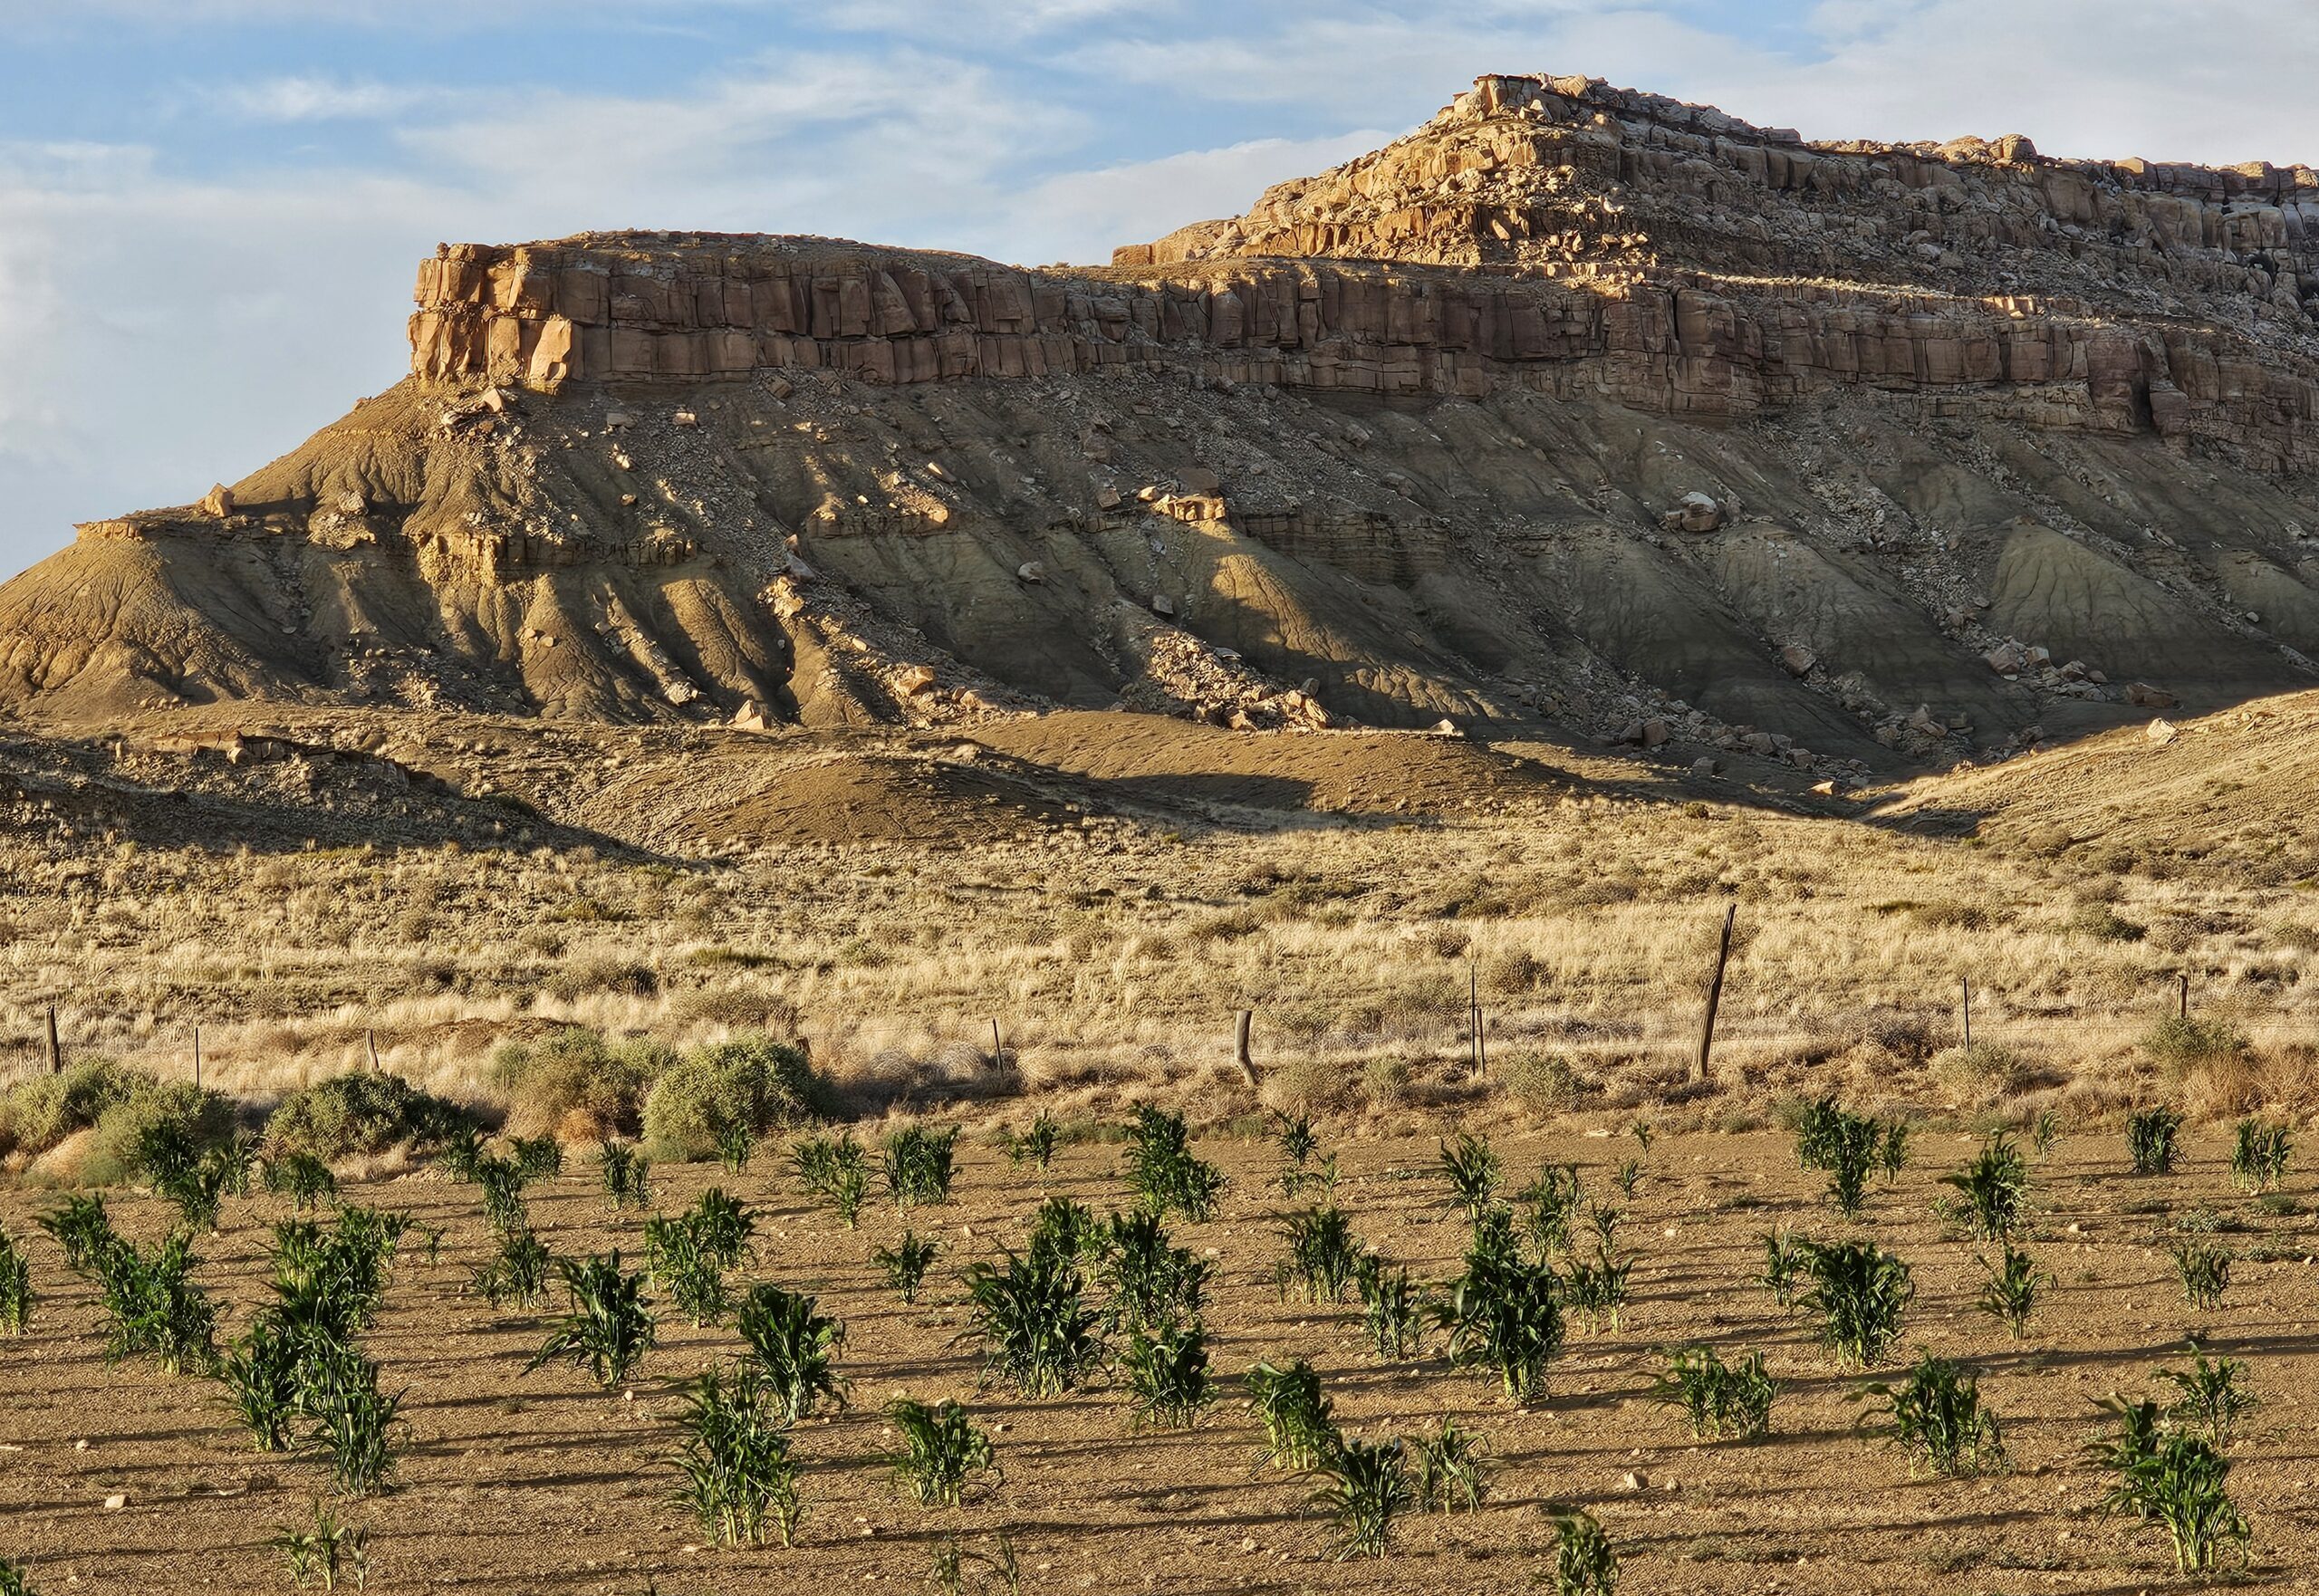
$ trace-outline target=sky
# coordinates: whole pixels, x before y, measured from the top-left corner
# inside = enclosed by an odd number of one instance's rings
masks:
[[[1027,264],[1108,261],[1111,247],[1246,208],[1266,184],[1318,171],[1418,126],[1483,72],[1585,72],[1823,138],[1933,139],[2026,131],[2046,154],[2319,164],[2319,6],[2307,0],[0,0],[0,572],[68,543],[73,522],[198,497],[213,480],[236,480],[401,377],[414,268],[440,241],[512,242],[618,226],[806,233],[967,251]]]

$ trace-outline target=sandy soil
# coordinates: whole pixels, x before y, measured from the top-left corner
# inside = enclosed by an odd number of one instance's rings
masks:
[[[2068,1137],[2038,1168],[2036,1253],[2060,1286],[2023,1343],[1976,1311],[1975,1253],[1929,1214],[1937,1174],[1968,1156],[1968,1138],[1924,1136],[1914,1168],[1871,1199],[1867,1228],[1916,1265],[1919,1293],[1903,1343],[1974,1360],[2015,1460],[2009,1474],[1950,1483],[1913,1476],[1901,1452],[1855,1428],[1858,1382],[1748,1281],[1766,1227],[1841,1228],[1778,1134],[1660,1137],[1621,1235],[1640,1257],[1623,1328],[1573,1337],[1543,1404],[1521,1412],[1439,1355],[1387,1367],[1362,1351],[1354,1312],[1281,1303],[1274,1287],[1276,1154],[1251,1139],[1204,1144],[1236,1180],[1217,1222],[1179,1227],[1179,1239],[1220,1255],[1208,1319],[1228,1396],[1191,1432],[1131,1435],[1120,1393],[1105,1385],[1042,1402],[983,1389],[954,1285],[957,1269],[1023,1235],[1040,1185],[985,1146],[964,1148],[955,1203],[915,1216],[947,1244],[925,1301],[904,1308],[868,1262],[901,1223],[880,1207],[854,1232],[808,1208],[770,1156],[734,1182],[709,1168],[664,1170],[655,1196],[665,1210],[724,1179],[760,1211],[759,1276],[816,1291],[847,1320],[853,1407],[800,1432],[810,1510],[795,1550],[716,1551],[669,1498],[675,1384],[739,1342],[672,1320],[633,1387],[606,1395],[574,1370],[522,1371],[546,1327],[542,1314],[497,1314],[463,1287],[486,1241],[473,1190],[428,1172],[347,1191],[445,1228],[439,1263],[407,1255],[370,1343],[409,1417],[397,1488],[346,1512],[373,1532],[374,1588],[712,1593],[921,1582],[942,1536],[1013,1534],[1029,1590],[1526,1591],[1553,1539],[1544,1504],[1583,1503],[1607,1526],[1631,1591],[2138,1591],[2172,1582],[2159,1536],[2093,1511],[2103,1482],[2081,1458],[2102,1393],[2142,1390],[2195,1327],[2248,1364],[2263,1405],[2236,1447],[2235,1495],[2255,1523],[2254,1584],[2309,1590],[2319,1541],[2304,1505],[2319,1473],[2311,1441],[2319,1300],[2309,1219],[2265,1210],[2230,1190],[2218,1139],[2201,1137],[2179,1177],[2136,1180],[2112,1132]],[[319,1463],[252,1453],[208,1382],[101,1362],[98,1307],[37,1233],[31,1244],[42,1300],[29,1337],[0,1347],[0,1554],[32,1559],[42,1589],[119,1592],[285,1586],[271,1536],[305,1517],[324,1485]],[[1385,1562],[1331,1563],[1303,1482],[1263,1469],[1236,1377],[1257,1358],[1304,1355],[1323,1370],[1342,1421],[1366,1434],[1409,1433],[1454,1412],[1484,1432],[1496,1462],[1490,1500],[1477,1516],[1406,1518]],[[1430,1279],[1449,1274],[1465,1234],[1434,1175],[1431,1139],[1344,1142],[1341,1198],[1371,1244]],[[881,1406],[900,1392],[963,1398],[995,1432],[1005,1484],[962,1510],[920,1510],[890,1486]],[[1701,1445],[1647,1395],[1662,1345],[1692,1338],[1766,1350],[1783,1387],[1766,1442]],[[2191,1313],[2153,1241],[2170,1218],[2207,1205],[2244,1255],[2222,1310]],[[637,1222],[612,1223],[589,1168],[536,1187],[535,1220],[558,1252],[642,1245]],[[247,1312],[277,1198],[229,1205],[226,1232],[203,1245],[205,1280]],[[1583,1134],[1502,1143],[1516,1183],[1543,1159],[1580,1161],[1598,1195],[1633,1142]],[[1063,1151],[1046,1187],[1104,1207],[1120,1201],[1115,1147],[1085,1143]],[[165,1213],[154,1198],[121,1197],[115,1209],[130,1234],[157,1233]],[[25,1234],[43,1199],[24,1190],[0,1197],[6,1226]]]

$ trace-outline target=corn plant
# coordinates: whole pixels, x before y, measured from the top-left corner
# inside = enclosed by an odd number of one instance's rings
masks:
[[[907,1229],[894,1247],[875,1249],[871,1256],[885,1274],[888,1284],[899,1292],[905,1304],[916,1303],[923,1280],[940,1250],[940,1244],[930,1237],[920,1237]]]
[[[303,1213],[316,1208],[323,1199],[335,1199],[337,1188],[336,1178],[325,1162],[309,1153],[294,1150],[264,1161],[264,1185],[268,1192],[289,1196],[296,1210]]]
[[[1416,1437],[1410,1443],[1413,1453],[1413,1497],[1420,1511],[1453,1512],[1461,1507],[1468,1513],[1477,1512],[1487,1488],[1487,1466],[1480,1437],[1458,1425],[1454,1418],[1446,1415],[1434,1433]]]
[[[1277,1184],[1284,1196],[1294,1197],[1308,1190],[1317,1191],[1324,1199],[1333,1197],[1340,1181],[1339,1159],[1335,1152],[1329,1152],[1310,1167],[1287,1169],[1277,1179]]]
[[[1083,1277],[1076,1265],[1050,1253],[1015,1254],[1008,1251],[1004,1267],[978,1262],[964,1276],[972,1329],[985,1342],[986,1371],[1005,1380],[1025,1397],[1051,1396],[1074,1389],[1106,1356],[1099,1314],[1085,1298]]]
[[[1591,1201],[1587,1206],[1587,1220],[1598,1251],[1606,1254],[1614,1247],[1616,1229],[1622,1217],[1622,1211],[1613,1207]]]
[[[787,1424],[804,1418],[823,1399],[837,1407],[845,1407],[848,1380],[834,1371],[834,1361],[847,1337],[843,1322],[817,1312],[817,1299],[760,1282],[745,1297],[736,1314],[736,1328],[764,1375]]]
[[[1598,1250],[1594,1262],[1573,1261],[1564,1288],[1572,1310],[1585,1318],[1589,1330],[1619,1329],[1630,1293],[1629,1279],[1633,1261],[1631,1257],[1621,1261],[1606,1245]]]
[[[217,1374],[226,1389],[226,1401],[249,1432],[255,1449],[271,1452],[284,1451],[292,1444],[292,1428],[300,1414],[303,1377],[303,1341],[279,1317],[263,1313],[218,1360]]]
[[[1978,1259],[1986,1276],[1978,1303],[1979,1309],[2005,1324],[2015,1341],[2023,1338],[2039,1296],[2056,1283],[2052,1274],[2036,1269],[2029,1255],[2006,1241],[2001,1244],[2001,1264],[1992,1264],[1985,1256]]]
[[[220,1149],[213,1149],[200,1157],[168,1165],[152,1175],[155,1192],[178,1208],[180,1225],[191,1231],[214,1231],[217,1226],[225,1197],[235,1178],[232,1167],[219,1155]]]
[[[485,1139],[473,1124],[462,1120],[450,1129],[441,1140],[434,1156],[436,1163],[455,1180],[470,1183],[474,1178],[474,1166],[486,1152]]]
[[[1175,1212],[1198,1224],[1208,1220],[1227,1181],[1221,1169],[1197,1158],[1190,1150],[1188,1130],[1181,1115],[1142,1104],[1130,1127],[1124,1176],[1140,1207],[1160,1217]]]
[[[730,1303],[719,1259],[706,1247],[690,1215],[674,1217],[652,1216],[643,1223],[649,1272],[696,1328],[720,1322]]]
[[[97,1259],[103,1307],[111,1319],[103,1352],[109,1364],[132,1355],[149,1356],[164,1373],[205,1372],[216,1362],[213,1337],[217,1318],[216,1306],[191,1276],[196,1263],[188,1234],[178,1230],[147,1251],[118,1242]]]
[[[908,1397],[896,1399],[887,1409],[889,1419],[900,1437],[903,1447],[893,1459],[897,1478],[908,1487],[921,1505],[959,1506],[978,1476],[990,1476],[993,1485],[1004,1482],[988,1436],[972,1422],[963,1407],[948,1399],[932,1408]]]
[[[1629,1159],[1621,1162],[1612,1176],[1612,1183],[1623,1197],[1632,1201],[1643,1174],[1643,1167],[1638,1159]]]
[[[547,1298],[547,1275],[553,1261],[549,1249],[531,1232],[502,1237],[499,1253],[490,1263],[476,1269],[472,1278],[476,1290],[496,1309],[542,1305]]]
[[[1106,1228],[1102,1278],[1107,1295],[1104,1322],[1111,1330],[1154,1329],[1196,1316],[1202,1307],[1209,1264],[1188,1249],[1172,1245],[1159,1216],[1139,1208],[1113,1216]]]
[[[2228,1448],[2238,1422],[2260,1402],[2238,1383],[2245,1366],[2237,1360],[2223,1356],[2211,1360],[2199,1352],[2190,1370],[2160,1369],[2156,1377],[2174,1386],[2180,1397],[2165,1411],[2169,1420],[2187,1432],[2199,1434],[2218,1451]]]
[[[2141,1521],[2160,1524],[2168,1531],[2179,1572],[2191,1573],[2211,1571],[2222,1549],[2236,1545],[2244,1562],[2251,1529],[2227,1493],[2229,1462],[2206,1440],[2185,1433],[2160,1433],[2154,1402],[2130,1403],[2114,1397],[2103,1404],[2122,1420],[2117,1435],[2087,1448],[2094,1460],[2120,1476],[2102,1503],[2106,1511],[2130,1513]]]
[[[1059,1139],[1060,1129],[1050,1111],[1041,1109],[1025,1130],[1018,1133],[1009,1130],[1002,1131],[1002,1145],[1010,1161],[1018,1165],[1027,1161],[1044,1172],[1049,1167]]]
[[[1308,1362],[1301,1359],[1284,1368],[1264,1360],[1252,1367],[1244,1378],[1248,1407],[1264,1430],[1266,1461],[1278,1467],[1299,1472],[1317,1468],[1337,1433],[1332,1418],[1333,1402],[1323,1395],[1319,1377]]]
[[[1561,1168],[1546,1166],[1532,1182],[1516,1193],[1514,1200],[1523,1230],[1541,1256],[1551,1258],[1559,1256],[1572,1245],[1572,1219],[1584,1206],[1584,1192],[1576,1165]]]
[[[295,1586],[319,1585],[325,1591],[336,1591],[342,1571],[353,1576],[358,1591],[368,1584],[368,1529],[341,1524],[331,1507],[317,1503],[311,1529],[282,1526],[270,1543],[281,1555]]]
[[[310,1351],[301,1371],[300,1409],[313,1420],[312,1443],[330,1452],[334,1481],[342,1494],[365,1495],[383,1487],[394,1471],[390,1435],[398,1419],[402,1395],[387,1396],[378,1389],[379,1366],[348,1344],[335,1343]]]
[[[899,1207],[948,1203],[954,1172],[954,1149],[958,1132],[955,1126],[936,1132],[920,1126],[907,1126],[887,1135],[881,1155],[881,1168],[887,1190]]]
[[[559,1258],[554,1262],[566,1287],[572,1309],[526,1365],[526,1374],[553,1361],[566,1361],[586,1369],[606,1389],[624,1380],[657,1341],[657,1326],[645,1289],[644,1272],[624,1273],[617,1248],[609,1255],[593,1255],[579,1260]]]
[[[792,1163],[806,1190],[851,1228],[855,1226],[868,1189],[867,1153],[849,1131],[838,1138],[818,1137],[802,1139],[792,1150]]]
[[[1339,1302],[1353,1280],[1362,1248],[1343,1212],[1332,1205],[1292,1212],[1282,1218],[1279,1230],[1287,1245],[1288,1256],[1275,1268],[1275,1284],[1284,1300],[1293,1287],[1307,1303]]]
[[[1618,1561],[1611,1543],[1597,1521],[1582,1510],[1574,1509],[1553,1515],[1557,1539],[1554,1582],[1556,1596],[1612,1596],[1618,1577]]]
[[[2182,1114],[2161,1106],[2135,1111],[2128,1119],[2126,1137],[2133,1173],[2139,1176],[2171,1174],[2177,1153],[2177,1136],[2183,1121]]]
[[[1330,1548],[1332,1557],[1341,1561],[1359,1557],[1380,1558],[1385,1554],[1393,1521],[1414,1500],[1406,1466],[1404,1443],[1396,1438],[1373,1443],[1342,1435],[1323,1453],[1315,1471],[1321,1482],[1311,1501],[1328,1515],[1335,1534]]]
[[[565,1156],[562,1143],[551,1134],[537,1137],[510,1139],[509,1155],[525,1182],[552,1178],[562,1174]]]
[[[102,1260],[111,1251],[124,1245],[112,1226],[101,1194],[66,1198],[61,1207],[39,1217],[36,1222],[60,1245],[68,1270],[85,1278],[96,1279]]]
[[[2028,1171],[2026,1160],[2007,1132],[1995,1134],[1966,1168],[1942,1177],[1942,1183],[1958,1192],[1958,1214],[1973,1235],[1988,1240],[2008,1238],[2027,1215]]]
[[[1884,1124],[1877,1155],[1877,1165],[1888,1182],[1894,1181],[1909,1164],[1910,1129],[1905,1121],[1896,1119]]]
[[[329,1230],[311,1221],[293,1220],[275,1225],[270,1250],[278,1309],[299,1322],[325,1324],[330,1339],[341,1340],[370,1325],[382,1303],[390,1271],[409,1221],[404,1216],[359,1205],[346,1208]]]
[[[1823,1341],[1842,1360],[1863,1368],[1881,1361],[1899,1337],[1903,1312],[1913,1295],[1912,1272],[1905,1262],[1865,1241],[1823,1243],[1801,1242],[1811,1286],[1800,1304],[1821,1318]]]
[[[1318,1150],[1320,1139],[1311,1116],[1301,1110],[1294,1114],[1276,1110],[1272,1112],[1273,1141],[1293,1168],[1303,1169]]]
[[[775,1533],[784,1548],[791,1545],[804,1506],[797,1487],[799,1473],[785,1429],[790,1418],[762,1370],[746,1362],[729,1370],[716,1362],[681,1389],[685,1406],[678,1422],[683,1438],[674,1459],[682,1481],[674,1495],[721,1544],[758,1546]]]
[[[928,1582],[945,1596],[1015,1596],[1021,1588],[1021,1569],[1009,1533],[1002,1529],[996,1534],[987,1552],[968,1548],[955,1536],[947,1537],[934,1550]]]
[[[1101,1253],[1105,1242],[1105,1226],[1089,1207],[1065,1196],[1045,1197],[1035,1212],[1025,1249],[1033,1255],[1074,1268],[1083,1267]]]
[[[1363,1330],[1374,1352],[1381,1358],[1401,1360],[1414,1352],[1421,1342],[1426,1309],[1423,1294],[1413,1284],[1407,1267],[1389,1270],[1375,1255],[1364,1255],[1358,1260],[1354,1279],[1363,1309]]]
[[[632,1145],[608,1139],[599,1144],[599,1163],[601,1178],[607,1197],[616,1213],[631,1207],[640,1211],[650,1207],[650,1161],[640,1149]]]
[[[1942,1477],[1980,1474],[2004,1466],[2006,1457],[1997,1420],[1980,1402],[1977,1378],[1954,1362],[1926,1351],[1910,1370],[1904,1381],[1869,1384],[1861,1394],[1881,1399],[1881,1412],[1890,1418],[1887,1433],[1929,1471]]]
[[[25,1565],[0,1559],[0,1596],[37,1596],[30,1581],[30,1572]]]
[[[1461,1131],[1455,1139],[1440,1142],[1438,1168],[1450,1190],[1452,1205],[1464,1213],[1469,1223],[1478,1223],[1483,1214],[1495,1206],[1502,1172],[1501,1160],[1487,1142]]]
[[[2050,1153],[2064,1134],[2064,1127],[2059,1111],[2049,1108],[2040,1112],[2031,1130],[2031,1148],[2035,1156],[2042,1159]]]
[[[1543,1394],[1548,1366],[1562,1346],[1564,1331],[1554,1274],[1549,1266],[1522,1260],[1513,1242],[1510,1215],[1503,1208],[1484,1211],[1462,1275],[1449,1284],[1434,1316],[1448,1333],[1451,1362],[1458,1367],[1483,1366],[1497,1374],[1506,1396],[1523,1403]]]
[[[1795,1237],[1787,1232],[1775,1230],[1764,1233],[1759,1239],[1764,1249],[1765,1267],[1753,1283],[1761,1286],[1771,1297],[1775,1305],[1786,1311],[1796,1307],[1798,1284],[1810,1275],[1809,1243]]]
[[[721,1123],[715,1130],[715,1141],[719,1161],[728,1174],[738,1175],[745,1172],[755,1149],[756,1134],[754,1127],[745,1119],[736,1118]]]
[[[27,1331],[35,1299],[32,1287],[28,1258],[21,1245],[8,1233],[0,1229],[0,1333],[21,1336]]]
[[[2198,1238],[2188,1238],[2173,1245],[2169,1250],[2186,1299],[2196,1310],[2208,1311],[2219,1307],[2228,1286],[2235,1257],[2228,1246]]]
[[[2267,1125],[2248,1118],[2237,1123],[2231,1167],[2234,1183],[2240,1190],[2251,1194],[2273,1189],[2283,1181],[2291,1153],[2291,1136],[2285,1125]]]
[[[1802,1168],[1823,1171],[1828,1176],[1827,1198],[1846,1218],[1856,1216],[1864,1198],[1868,1179],[1881,1168],[1892,1172],[1905,1155],[1905,1131],[1899,1141],[1891,1143],[1895,1158],[1888,1161],[1888,1128],[1873,1118],[1853,1114],[1838,1106],[1833,1098],[1821,1098],[1805,1110],[1799,1127],[1795,1154]]]
[[[756,1220],[747,1207],[717,1187],[706,1189],[686,1216],[704,1254],[723,1269],[735,1269],[749,1255]]]
[[[1770,1410],[1777,1389],[1758,1350],[1737,1365],[1726,1364],[1711,1346],[1693,1345],[1667,1351],[1668,1364],[1652,1389],[1655,1399],[1682,1411],[1695,1437],[1755,1439],[1767,1433]]]
[[[1208,1374],[1209,1361],[1203,1328],[1196,1321],[1134,1332],[1120,1360],[1129,1386],[1131,1427],[1188,1428],[1213,1398]]]

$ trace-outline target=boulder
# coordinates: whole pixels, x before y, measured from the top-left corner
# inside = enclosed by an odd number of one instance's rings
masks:
[[[214,519],[223,519],[234,514],[236,505],[235,496],[230,489],[222,485],[215,485],[202,499],[199,506],[203,514]]]
[[[2135,707],[2157,709],[2170,709],[2179,707],[2179,699],[2172,693],[2142,681],[2137,681],[2127,686],[2126,696],[2128,703]]]
[[[1780,661],[1783,667],[1789,674],[1799,678],[1806,677],[1818,663],[1816,656],[1810,649],[1798,645],[1790,645],[1781,649]]]
[[[2163,718],[2154,718],[2146,728],[2146,736],[2151,743],[2161,746],[2171,743],[2179,735],[2177,726]]]
[[[1043,583],[1045,574],[1044,566],[1040,562],[1033,561],[1025,562],[1018,566],[1016,575],[1021,582],[1032,584]]]

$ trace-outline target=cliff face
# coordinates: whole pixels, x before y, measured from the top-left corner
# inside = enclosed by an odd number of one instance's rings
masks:
[[[2310,171],[2046,161],[2017,139],[1926,148],[1814,146],[1703,110],[1573,79],[1487,78],[1408,139],[1089,271],[1029,271],[965,257],[807,239],[621,233],[512,247],[445,246],[419,272],[411,380],[207,505],[87,527],[78,546],[0,591],[0,681],[17,699],[94,712],[192,697],[322,694],[587,715],[928,720],[1003,704],[1144,702],[1260,724],[1525,717],[1825,766],[1998,747],[2106,723],[2171,697],[2217,702],[2302,683],[2319,638],[2319,548],[2304,532],[2319,345],[2303,303],[2319,181]]]

